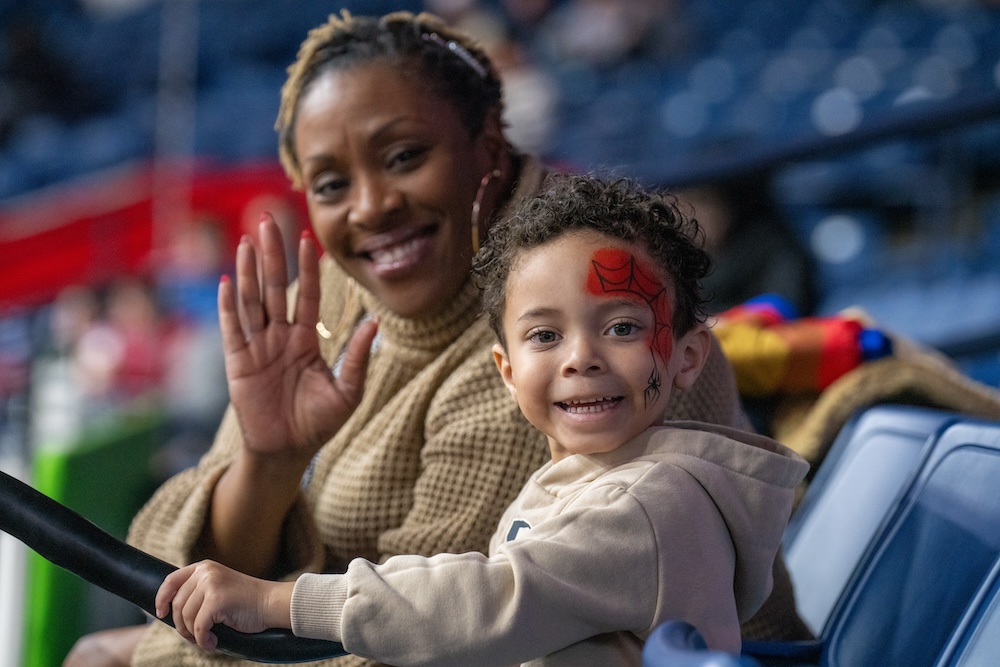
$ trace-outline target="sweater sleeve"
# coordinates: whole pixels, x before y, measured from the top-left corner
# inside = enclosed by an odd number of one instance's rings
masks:
[[[183,471],[165,482],[133,519],[127,541],[134,546],[178,566],[188,564],[197,558],[194,549],[205,526],[214,489],[219,479],[241,447],[239,430],[233,410],[228,408],[212,446],[196,467]],[[300,497],[285,522],[282,544],[283,552],[279,558],[282,570],[279,575],[309,569],[319,569],[323,562],[323,551],[321,542],[304,497]]]
[[[598,634],[621,630],[646,631],[657,609],[657,550],[648,519],[633,497],[618,489],[603,507],[593,505],[564,513],[535,527],[530,537],[505,544],[491,558],[479,553],[442,554],[432,557],[396,556],[379,565],[358,559],[352,562],[343,578],[347,588],[338,635],[336,624],[332,623],[316,637],[342,641],[346,651],[393,665],[510,665],[546,655]],[[297,586],[296,595],[301,609],[311,587],[324,585],[316,580],[311,584]],[[327,618],[337,617],[337,611],[326,611]],[[331,591],[341,584],[330,582]]]
[[[421,451],[421,473],[414,486],[412,506],[400,526],[383,532],[379,539],[379,552],[383,558],[399,554],[416,554],[428,556],[444,552],[486,551],[501,514],[517,495],[526,479],[549,458],[545,437],[525,420],[500,380],[487,349],[468,354],[468,360],[447,379],[430,403],[425,422],[425,442]]]

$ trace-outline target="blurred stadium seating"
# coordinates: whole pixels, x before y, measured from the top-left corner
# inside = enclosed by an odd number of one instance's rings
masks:
[[[1000,285],[996,278],[1000,172],[1000,9],[988,2],[833,0],[806,4],[795,0],[756,0],[736,4],[718,0],[676,2],[670,20],[684,27],[682,44],[638,51],[611,64],[559,59],[537,44],[532,51],[558,87],[557,129],[546,155],[554,163],[632,173],[657,184],[676,185],[730,170],[766,169],[801,238],[814,250],[824,291],[823,312],[858,304],[895,329],[933,345],[962,343],[1000,330]],[[166,14],[160,2],[138,2],[132,10],[96,15],[76,3],[47,0],[25,10],[17,3],[0,4],[0,17],[28,16],[65,76],[100,95],[102,112],[69,120],[48,112],[21,118],[0,147],[0,231],[4,223],[4,203],[40,189],[126,163],[151,159],[157,149],[157,96],[161,72],[160,39]],[[283,74],[305,32],[335,8],[327,2],[299,2],[275,12],[271,5],[230,0],[193,0],[197,70],[190,152],[226,164],[275,159],[273,121]],[[337,2],[357,14],[423,8],[421,2]],[[723,161],[706,149],[722,142],[731,147]],[[496,0],[479,4],[501,11],[503,4]],[[973,303],[958,314],[955,303]]]
[[[889,434],[888,440],[875,446],[921,453],[905,468],[901,494],[889,504],[872,506],[874,531],[862,530],[861,556],[847,572],[847,579],[836,575],[834,605],[822,604],[816,641],[744,641],[742,659],[765,665],[844,667],[875,665],[903,665],[933,667],[960,665],[994,665],[997,660],[997,598],[1000,552],[996,529],[1000,514],[995,487],[1000,468],[1000,423],[966,418],[956,414],[924,412],[914,420],[911,407],[878,407],[860,416],[854,436]],[[655,631],[647,645],[650,656],[668,656],[675,661],[650,661],[648,665],[735,665],[736,656],[712,656],[690,627],[669,621]],[[821,465],[838,476],[855,462],[829,458]],[[875,473],[877,468],[846,470],[847,477]],[[805,525],[814,520],[813,507],[803,506]],[[787,537],[794,542],[807,536],[796,536],[794,519]],[[824,485],[816,491],[820,498],[837,490]],[[821,565],[822,557],[817,549],[811,566]]]
[[[560,57],[540,29],[526,47],[538,66],[550,74],[559,101],[544,157],[554,164],[631,174],[656,185],[683,186],[744,172],[765,174],[797,237],[815,258],[822,296],[817,315],[857,305],[883,326],[939,349],[954,358],[970,377],[1000,387],[1000,4],[986,0],[677,0],[661,3],[670,32],[610,63]],[[78,281],[100,283],[116,272],[141,272],[157,249],[152,225],[155,179],[163,177],[157,158],[191,157],[192,195],[201,211],[217,217],[235,234],[242,209],[257,191],[288,195],[277,161],[273,124],[285,71],[307,30],[342,7],[360,15],[426,8],[424,2],[377,0],[256,2],[229,0],[132,0],[113,12],[79,0],[0,0],[0,194],[0,455],[27,453],[30,367],[46,307],[60,287]],[[190,107],[167,119],[170,67],[162,54],[187,44],[195,48]],[[23,88],[43,65],[59,73],[60,95],[41,104]],[[43,49],[25,60],[11,27],[26,26]],[[162,39],[179,13],[193,31],[180,46]],[[97,239],[115,239],[114,244],[82,260],[81,251]],[[502,12],[502,0],[480,0],[479,5]],[[44,252],[70,255],[39,260]],[[552,0],[557,10],[574,0]],[[181,123],[183,131],[170,133],[171,122]],[[83,265],[65,261],[74,252]]]
[[[783,544],[789,573],[796,588],[800,614],[813,633],[819,636],[836,602],[869,544],[896,503],[905,485],[928,453],[938,433],[960,417],[955,413],[906,405],[876,405],[857,414],[844,426],[809,486],[786,529]]]
[[[877,664],[933,666],[946,651],[953,635],[961,632],[970,614],[975,615],[975,600],[992,587],[992,574],[1000,558],[1000,541],[996,540],[1000,509],[994,489],[1000,470],[1000,424],[962,418],[931,437],[929,456],[920,463],[916,473],[906,486],[900,502],[890,510],[813,646],[793,643],[747,642],[743,648],[766,664],[785,664],[787,655],[799,657],[797,664],[822,664],[830,667]],[[818,648],[812,659],[805,656]],[[774,663],[767,656],[780,657]]]

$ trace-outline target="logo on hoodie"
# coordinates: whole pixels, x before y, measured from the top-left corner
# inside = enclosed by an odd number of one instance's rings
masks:
[[[517,538],[519,534],[525,533],[531,530],[532,526],[526,521],[522,519],[514,519],[511,524],[506,536],[505,541],[508,542],[513,541]]]

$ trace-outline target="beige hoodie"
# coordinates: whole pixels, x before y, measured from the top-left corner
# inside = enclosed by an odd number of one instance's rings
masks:
[[[770,592],[772,565],[791,510],[794,490],[809,466],[800,457],[767,437],[703,423],[676,422],[649,430],[613,452],[591,456],[575,455],[537,470],[502,518],[487,557],[479,553],[394,557],[379,565],[357,558],[343,575],[303,575],[297,582],[292,602],[292,628],[297,635],[343,642],[347,651],[394,665],[508,665],[531,661],[531,665],[640,665],[643,641],[652,629],[669,618],[693,622],[711,647],[735,653],[740,650],[740,624],[757,610]]]

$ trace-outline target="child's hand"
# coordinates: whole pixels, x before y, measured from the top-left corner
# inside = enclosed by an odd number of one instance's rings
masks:
[[[179,569],[166,577],[158,590],[155,600],[155,610],[158,617],[163,619],[171,610],[175,627],[183,638],[198,645],[208,653],[216,649],[217,637],[210,631],[215,624],[222,623],[238,631],[249,633],[259,632],[269,628],[290,628],[290,605],[293,582],[271,582],[248,576],[212,561],[203,561]]]

